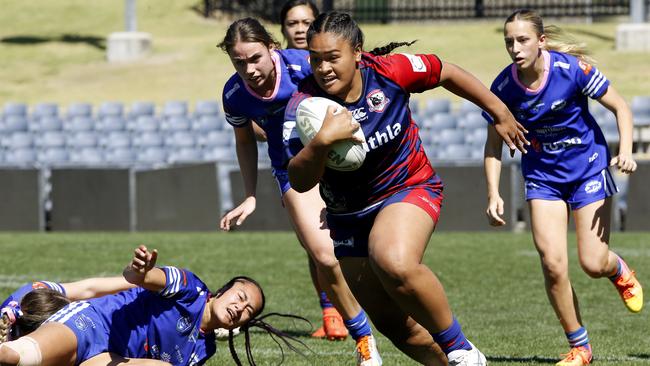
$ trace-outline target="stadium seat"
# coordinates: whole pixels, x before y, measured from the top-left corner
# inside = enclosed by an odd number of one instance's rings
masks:
[[[30,148],[19,148],[21,149],[10,150],[6,152],[5,159],[5,163],[11,165],[22,165],[35,164],[37,160],[37,155],[35,150]]]
[[[148,148],[138,151],[137,156],[137,161],[141,163],[149,163],[153,164],[160,163],[165,163],[167,160],[167,151],[160,147],[148,147]]]
[[[131,146],[131,138],[129,133],[121,131],[111,131],[104,137],[100,139],[100,145],[105,147],[109,149],[122,148],[127,148]]]
[[[133,136],[132,141],[133,146],[142,148],[149,147],[158,147],[164,145],[164,141],[163,137],[160,133],[153,131],[146,131],[139,134]]]
[[[44,117],[37,121],[31,121],[28,126],[29,130],[37,132],[52,131],[61,131],[63,128],[63,124],[61,120],[57,117]]]
[[[160,124],[157,118],[150,116],[139,116],[137,119],[133,120],[127,124],[127,128],[131,130],[140,132],[147,131],[156,131],[160,128]]]
[[[223,130],[223,128],[227,123],[221,116],[203,115],[195,122],[192,128],[197,131],[204,132],[210,131]]]
[[[461,130],[455,129],[444,129],[435,134],[434,135],[434,142],[441,144],[447,145],[454,144],[463,144],[465,140],[465,136],[466,132]]]
[[[202,151],[198,149],[193,147],[184,147],[177,150],[171,151],[168,158],[168,162],[172,164],[179,163],[183,163],[198,162],[203,161],[203,156]]]
[[[650,96],[636,96],[632,98],[631,109],[634,116],[634,124],[636,125],[643,126],[650,125]]]
[[[218,116],[221,112],[221,108],[220,104],[216,101],[212,100],[204,100],[202,101],[198,101],[195,106],[194,117],[198,118],[204,116]]]
[[[116,116],[107,116],[98,120],[95,124],[96,130],[109,132],[110,131],[122,131],[126,129],[126,121],[122,117]]]
[[[46,131],[41,134],[35,139],[35,145],[42,148],[49,148],[64,147],[66,143],[66,136],[63,132],[55,131]]]
[[[128,115],[129,119],[136,119],[141,116],[154,116],[155,112],[155,107],[154,103],[150,102],[134,102],[131,106]]]
[[[196,146],[196,140],[195,136],[191,133],[186,131],[177,131],[168,136],[165,142],[166,146],[177,148],[183,147],[187,148]]]
[[[229,161],[237,159],[236,152],[232,149],[228,147],[216,146],[212,147],[208,147],[203,150],[203,159],[206,161]]]
[[[31,114],[31,119],[39,119],[45,117],[58,117],[58,105],[54,103],[40,103],[36,104]]]
[[[162,115],[167,118],[171,117],[186,116],[188,111],[187,102],[183,101],[169,101],[164,104],[163,108]]]
[[[26,118],[22,116],[16,115],[11,115],[6,117],[2,125],[2,129],[6,134],[6,132],[27,131],[28,129],[28,122]]]
[[[456,116],[444,112],[440,112],[433,116],[432,124],[430,127],[437,130],[446,129],[451,129],[456,128],[458,122]]]
[[[31,133],[25,132],[14,132],[9,135],[3,138],[2,142],[2,146],[10,150],[31,148],[34,144],[34,139]]]
[[[86,148],[77,149],[70,151],[70,162],[76,163],[95,166],[104,163],[104,154],[101,149],[90,147],[84,147]]]
[[[483,147],[486,141],[488,132],[486,127],[482,128],[478,128],[473,130],[468,130],[465,136],[465,143],[470,145]]]
[[[479,113],[473,112],[469,112],[471,113],[466,114],[459,119],[458,123],[458,127],[470,130],[479,129],[485,129],[488,123],[484,117]]]
[[[120,102],[112,102],[102,102],[98,110],[97,115],[98,118],[111,117],[122,117],[124,112],[124,105]]]
[[[66,118],[70,119],[76,117],[92,117],[92,105],[88,103],[72,103],[67,107],[66,114]]]
[[[50,147],[42,150],[37,153],[37,158],[38,162],[47,165],[56,165],[69,162],[69,154],[67,150],[63,148],[57,147]]]
[[[94,147],[98,146],[98,136],[94,132],[90,131],[77,131],[79,132],[69,133],[67,137],[67,146],[73,148],[83,148]]]
[[[453,143],[445,146],[445,150],[444,154],[446,159],[451,160],[462,160],[471,158],[472,154],[471,148],[463,144]]]
[[[186,131],[191,129],[191,124],[190,120],[186,117],[182,116],[172,116],[162,122],[161,127],[162,130],[171,132],[176,131]]]
[[[234,138],[234,134],[230,131],[211,131],[206,134],[199,136],[198,143],[202,146],[212,147],[215,146],[226,146],[224,147],[230,146]]]
[[[469,113],[477,113],[475,112],[481,113],[482,109],[473,103],[465,99],[463,99],[459,110],[458,113],[460,115],[465,115]]]
[[[104,155],[104,161],[108,164],[129,164],[135,162],[137,157],[134,151],[128,147],[118,147],[116,148],[106,149]]]
[[[95,127],[93,119],[90,117],[82,116],[78,116],[64,122],[63,126],[64,130],[69,131],[89,131],[94,130]]]
[[[23,103],[9,102],[8,102],[4,104],[3,109],[3,117],[14,116],[21,116],[25,118],[27,117],[27,105]]]
[[[446,99],[428,99],[426,102],[425,112],[424,110],[425,115],[422,117],[431,117],[436,114],[443,113],[450,113],[451,109],[451,104],[450,100]]]

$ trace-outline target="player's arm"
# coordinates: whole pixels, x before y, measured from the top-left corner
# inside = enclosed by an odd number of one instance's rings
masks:
[[[89,299],[115,293],[135,287],[135,285],[128,282],[122,275],[117,277],[105,277],[84,279],[79,281],[60,284],[65,288],[66,297],[73,301]]]
[[[244,184],[245,194],[245,198],[243,202],[235,208],[225,214],[220,223],[221,230],[229,231],[235,220],[234,225],[238,226],[256,209],[256,190],[258,167],[257,169],[258,157],[257,143],[252,120],[248,123],[240,127],[234,127],[236,146],[236,150],[238,161]]]
[[[162,269],[155,267],[158,255],[157,250],[150,251],[143,245],[141,245],[134,250],[134,255],[131,261],[124,270],[123,275],[127,282],[155,292],[159,292],[165,288],[166,282],[166,277],[165,273]]]
[[[488,125],[488,134],[484,152],[484,166],[487,185],[488,205],[486,212],[490,225],[495,226],[501,226],[507,224],[503,218],[504,210],[504,202],[499,193],[499,187],[501,168],[502,164],[501,160],[503,140],[498,134],[493,125]]]
[[[497,133],[502,137],[512,152],[517,149],[523,153],[527,152],[525,146],[530,144],[525,137],[526,130],[514,117],[503,102],[487,88],[473,75],[456,65],[448,63],[443,63],[440,79],[440,85],[455,94],[476,104],[492,116]]]
[[[616,115],[619,135],[619,148],[618,155],[611,160],[610,165],[615,165],[624,173],[631,173],[635,171],[638,166],[632,157],[633,135],[633,118],[632,113],[626,102],[616,90],[610,84],[603,95],[597,99],[600,103]]]
[[[116,365],[139,366],[169,366],[172,364],[159,360],[152,359],[134,358],[128,358],[118,355],[114,353],[105,352],[97,355],[81,363],[80,362],[80,366],[97,366]]]
[[[338,141],[354,139],[354,132],[359,128],[359,124],[353,119],[350,110],[344,109],[334,114],[336,107],[329,106],[321,128],[311,141],[289,161],[288,170],[291,187],[295,190],[301,193],[308,191],[317,185],[325,170],[325,165],[328,153],[332,145]]]

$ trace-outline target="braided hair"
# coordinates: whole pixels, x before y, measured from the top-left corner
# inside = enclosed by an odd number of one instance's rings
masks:
[[[319,15],[311,25],[307,33],[307,42],[309,43],[314,35],[321,33],[330,33],[338,35],[349,42],[353,49],[358,48],[363,50],[364,39],[364,35],[358,25],[349,14],[336,11],[331,11]],[[376,56],[389,54],[393,49],[403,46],[410,46],[418,40],[407,42],[390,42],[389,44],[375,48],[369,52]]]
[[[275,328],[264,320],[273,316],[301,320],[311,324],[307,319],[296,315],[276,313],[270,313],[260,316],[265,306],[265,296],[260,284],[248,276],[237,276],[230,280],[218,290],[215,296],[219,297],[238,282],[243,283],[250,283],[254,285],[259,289],[262,299],[262,303],[259,309],[246,324],[240,327],[240,331],[244,333],[246,356],[248,363],[252,366],[256,366],[252,351],[249,332],[251,328],[256,327],[261,329],[267,332],[280,349],[282,357],[281,364],[285,359],[283,344],[292,351],[304,356],[306,355],[293,343],[296,343],[305,348],[311,351],[307,345],[295,337]],[[238,366],[243,365],[235,348],[234,343],[234,334],[232,329],[229,329],[228,343],[231,356]]]

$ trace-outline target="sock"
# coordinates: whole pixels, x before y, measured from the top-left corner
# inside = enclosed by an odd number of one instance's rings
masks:
[[[350,336],[357,341],[360,337],[372,335],[372,331],[365,312],[362,309],[359,314],[352,319],[348,320],[344,319],[344,323],[349,332]]]
[[[443,351],[447,354],[453,351],[462,349],[467,350],[471,350],[472,347],[469,342],[466,338],[461,329],[461,327],[456,318],[454,316],[451,326],[444,330],[440,332],[431,334],[435,342],[439,344]]]
[[[327,294],[323,291],[321,291],[319,295],[320,299],[320,305],[322,309],[331,308],[333,307],[333,305],[328,298]]]
[[[587,331],[584,327],[581,327],[575,331],[571,332],[565,333],[570,346],[571,348],[582,346],[589,346],[589,339]]]
[[[623,270],[623,262],[621,258],[617,255],[616,254],[617,260],[617,269],[615,274],[609,277],[609,278],[611,281],[615,281],[621,274]]]

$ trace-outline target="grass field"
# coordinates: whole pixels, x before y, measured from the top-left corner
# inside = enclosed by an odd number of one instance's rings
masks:
[[[41,1],[3,0],[0,15],[0,78],[0,103],[11,100],[31,103],[50,101],[65,104],[82,100],[96,104],[107,99],[129,102],[137,100],[150,100],[160,104],[169,100],[186,100],[192,102],[203,99],[220,99],[223,85],[234,69],[227,58],[216,46],[224,36],[229,20],[205,20],[192,8],[202,2],[198,0],[138,0],[138,30],[151,33],[153,38],[153,52],[146,60],[129,64],[108,64],[105,60],[106,37],[112,32],[124,30],[123,1],[99,0],[89,2],[85,0]],[[444,60],[458,64],[470,71],[488,85],[509,60],[503,46],[502,20],[474,22],[441,22],[380,25],[363,24],[367,50],[393,40],[398,41],[420,39],[416,44],[401,51],[436,53]],[[628,101],[634,96],[650,94],[650,72],[647,53],[621,53],[614,50],[616,27],[615,20],[599,23],[556,23],[589,45],[603,72]],[[437,90],[413,97],[442,97],[459,100],[444,90]],[[267,28],[279,36],[279,25],[267,24]]]
[[[68,281],[88,276],[114,275],[120,272],[129,260],[132,249],[141,242],[160,250],[159,265],[171,264],[192,269],[213,289],[235,274],[247,274],[259,280],[264,287],[268,298],[267,310],[297,314],[307,317],[317,326],[320,312],[309,280],[305,255],[291,233],[241,233],[228,234],[216,233],[190,233],[124,234],[116,233],[60,234],[0,234],[0,293],[3,297],[25,282],[40,279]],[[468,337],[484,351],[492,365],[552,365],[567,348],[565,338],[546,298],[537,256],[528,234],[478,233],[439,233],[434,235],[424,261],[435,271],[445,286],[454,312],[461,322]],[[637,315],[628,313],[608,280],[590,280],[580,270],[575,257],[575,244],[571,239],[571,276],[583,309],[583,316],[594,346],[597,365],[650,365],[650,339],[648,335],[648,309]],[[335,343],[308,339],[309,328],[304,325],[277,321],[278,327],[294,332],[314,351],[306,359],[294,354],[288,356],[285,365],[351,365],[353,344],[350,340]],[[632,233],[618,233],[613,236],[612,245],[639,273],[640,280],[646,284],[650,283],[650,248],[650,234]],[[276,365],[280,359],[278,350],[268,336],[255,332],[253,339],[255,354],[259,365]],[[413,364],[382,337],[378,340],[386,366]],[[207,365],[232,365],[226,343],[220,343],[218,353]]]

